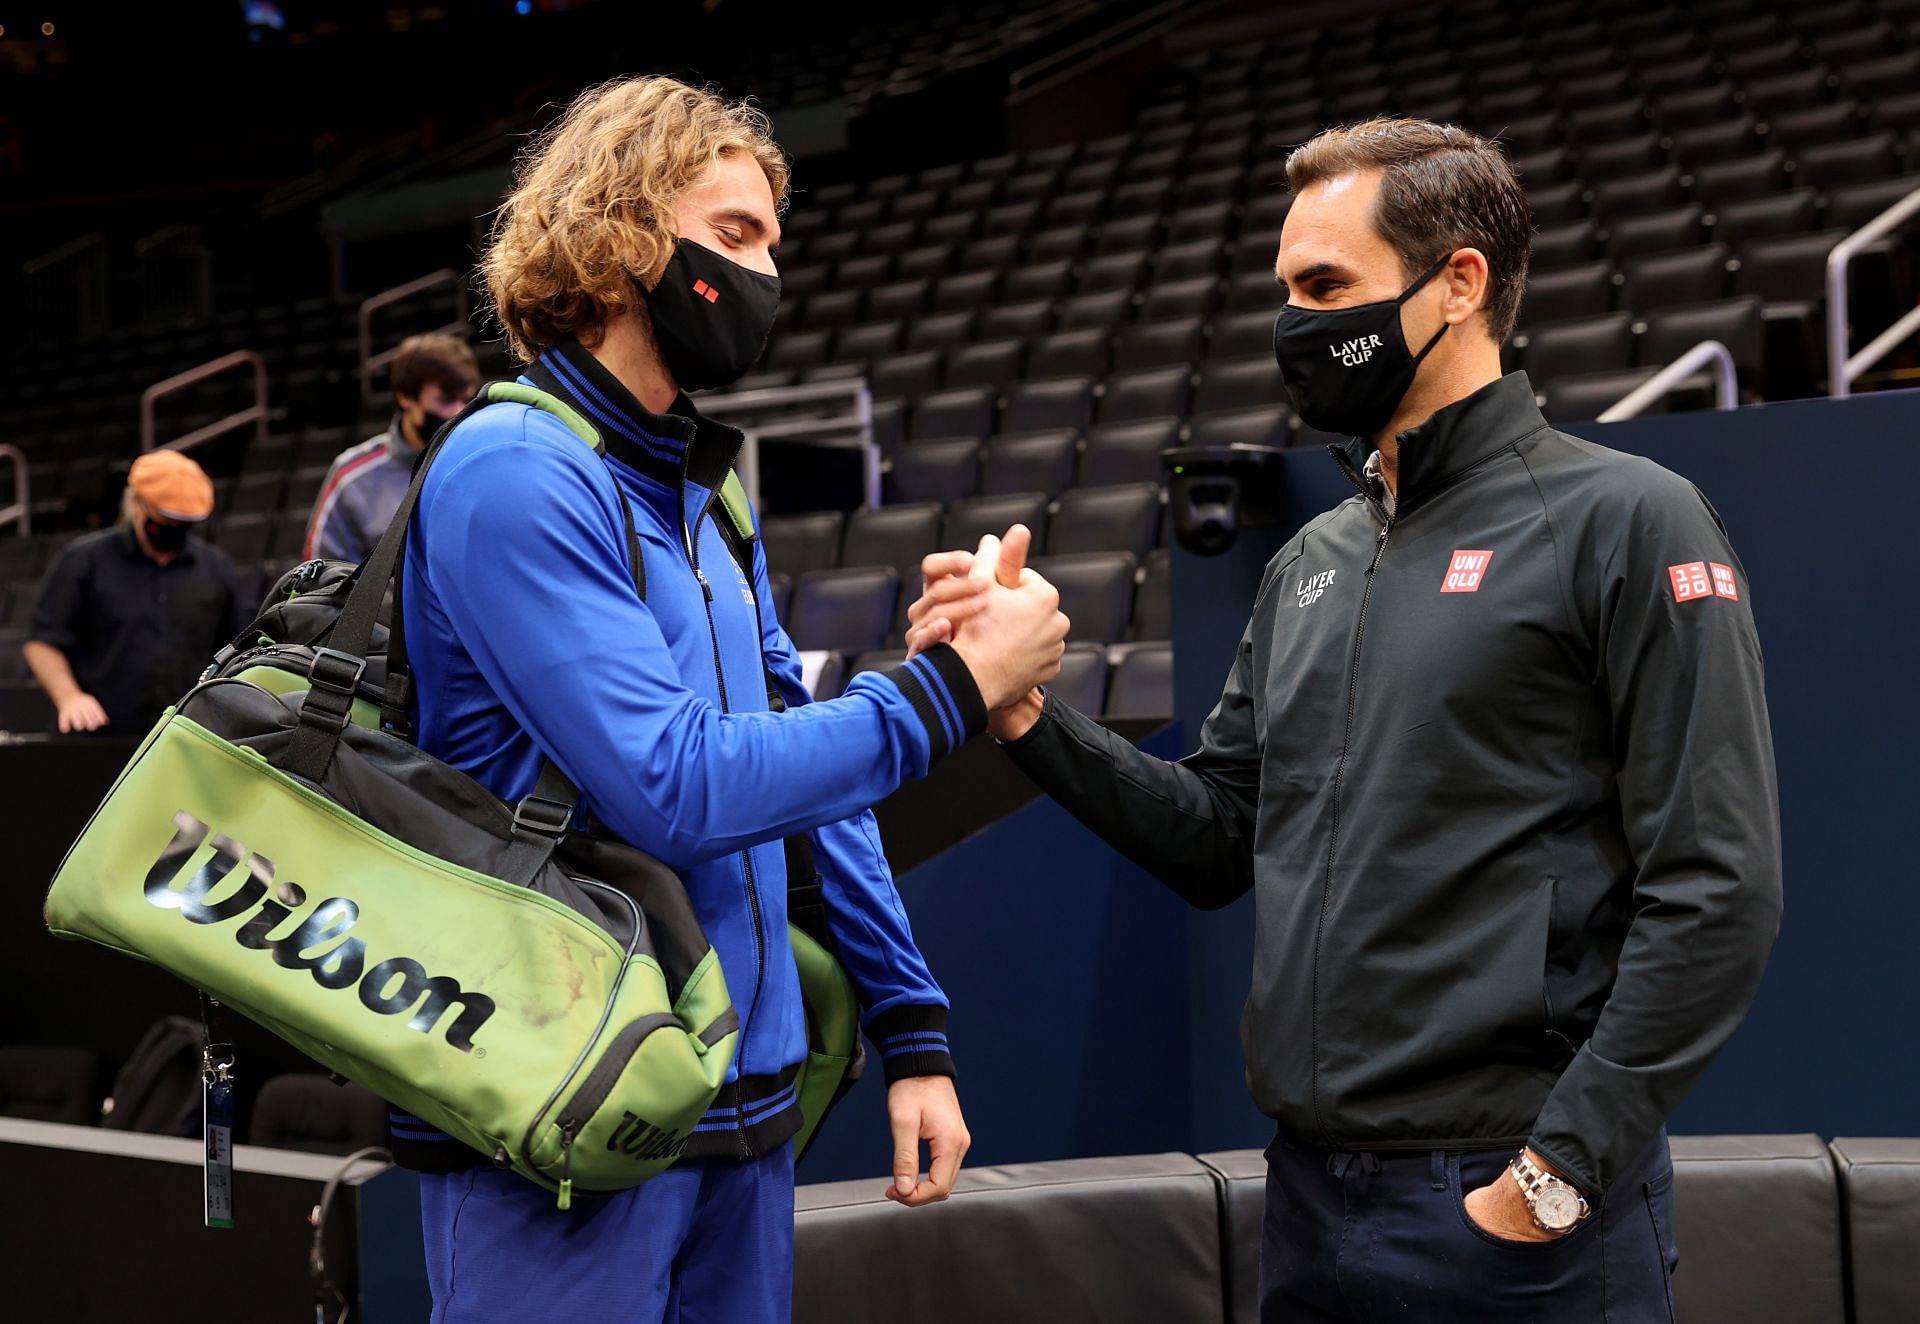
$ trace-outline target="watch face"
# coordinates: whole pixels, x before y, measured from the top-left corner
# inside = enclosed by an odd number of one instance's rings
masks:
[[[1533,1202],[1533,1211],[1539,1222],[1549,1230],[1559,1232],[1571,1229],[1580,1217],[1580,1198],[1567,1187],[1549,1184],[1538,1191]]]

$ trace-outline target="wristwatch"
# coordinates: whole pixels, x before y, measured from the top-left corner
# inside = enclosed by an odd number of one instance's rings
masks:
[[[1558,1235],[1567,1234],[1590,1214],[1590,1205],[1575,1187],[1540,1167],[1523,1150],[1508,1169],[1519,1186],[1529,1208],[1531,1218],[1541,1230]]]

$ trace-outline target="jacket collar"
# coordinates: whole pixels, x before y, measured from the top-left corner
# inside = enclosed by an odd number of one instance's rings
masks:
[[[737,458],[744,436],[736,429],[700,415],[683,391],[664,414],[648,410],[574,338],[570,337],[546,350],[526,371],[527,378],[539,388],[561,397],[583,414],[598,430],[608,456],[671,488],[690,483],[713,492],[720,486]]]
[[[116,526],[117,531],[116,544],[121,554],[129,560],[156,565],[162,564],[149,556],[141,546],[130,522],[122,522]],[[191,565],[197,558],[197,551],[202,542],[197,533],[190,532],[185,543],[165,564],[163,568],[179,565]]]
[[[389,458],[410,468],[418,453],[405,436],[402,415],[397,410],[392,417],[384,439],[387,454]]]
[[[1456,476],[1523,437],[1548,426],[1536,405],[1531,385],[1523,372],[1512,372],[1437,411],[1424,422],[1398,434],[1397,515],[1401,515]],[[1379,496],[1362,475],[1373,448],[1370,438],[1354,438],[1328,447],[1349,478],[1365,495],[1377,500]]]

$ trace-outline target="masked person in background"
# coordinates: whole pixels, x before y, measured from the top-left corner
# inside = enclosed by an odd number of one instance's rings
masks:
[[[385,431],[341,453],[332,463],[311,514],[303,556],[359,562],[372,553],[409,487],[415,459],[444,422],[456,415],[473,396],[479,384],[478,362],[466,342],[447,333],[429,333],[408,337],[399,346],[388,372],[396,411]]]
[[[1421,121],[1384,119],[1322,133],[1288,159],[1289,211],[1275,269],[1288,299],[1274,328],[1277,362],[1303,420],[1352,439],[1330,449],[1355,494],[1299,533],[1269,564],[1218,704],[1190,757],[1170,764],[1144,754],[1037,688],[990,719],[1016,764],[1091,828],[1198,906],[1220,907],[1253,890],[1257,931],[1243,1039],[1255,1102],[1278,1123],[1269,1158],[1260,1289],[1263,1322],[1418,1321],[1422,1324],[1670,1319],[1673,1221],[1666,1119],[1745,1015],[1782,913],[1777,795],[1751,586],[1705,498],[1674,473],[1549,428],[1522,373],[1500,376],[1499,351],[1520,309],[1532,229],[1527,201],[1504,155],[1470,132]],[[930,557],[910,644],[964,643],[982,593],[976,556]]]
[[[156,450],[133,461],[117,526],[79,537],[60,549],[46,574],[23,651],[35,678],[53,703],[59,732],[141,737],[195,682],[212,655],[252,621],[259,601],[244,591],[232,559],[198,534],[214,507],[213,483],[195,461],[174,450]]]
[[[810,703],[793,644],[772,611],[764,554],[737,569],[716,501],[743,437],[701,416],[684,392],[731,383],[760,356],[779,305],[775,250],[789,169],[759,113],[665,78],[634,78],[585,93],[522,161],[483,265],[496,311],[530,384],[558,397],[600,432],[604,458],[549,412],[497,401],[458,423],[428,474],[411,527],[403,603],[415,674],[417,743],[511,801],[530,793],[547,758],[578,786],[597,823],[680,872],[743,1019],[724,1090],[674,1166],[642,1187],[557,1210],[551,1196],[408,1116],[394,1115],[395,1156],[422,1170],[422,1210],[435,1324],[554,1320],[577,1324],[784,1320],[790,1315],[796,1072],[809,1047],[787,928],[784,837],[806,833],[823,879],[827,917],[887,1081],[893,1160],[889,1196],[910,1207],[945,1198],[968,1146],[945,1029],[948,1003],[913,941],[868,807],[984,729],[986,713],[1057,673],[1067,623],[1044,583],[994,590],[965,645],[930,647],[911,664],[858,676],[839,699]],[[630,537],[638,541],[647,580],[644,602],[633,581]],[[920,1142],[930,1144],[931,1175],[919,1176]]]

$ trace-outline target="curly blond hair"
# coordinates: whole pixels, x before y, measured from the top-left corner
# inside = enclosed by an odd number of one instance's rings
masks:
[[[635,77],[605,84],[579,95],[558,122],[534,141],[517,163],[514,186],[494,221],[489,248],[481,265],[492,303],[514,354],[526,361],[571,334],[593,346],[609,321],[639,303],[631,279],[663,268],[676,242],[674,207],[678,196],[722,158],[749,153],[766,174],[777,209],[785,203],[790,172],[786,156],[770,137],[771,125],[759,110],[666,77]]]

